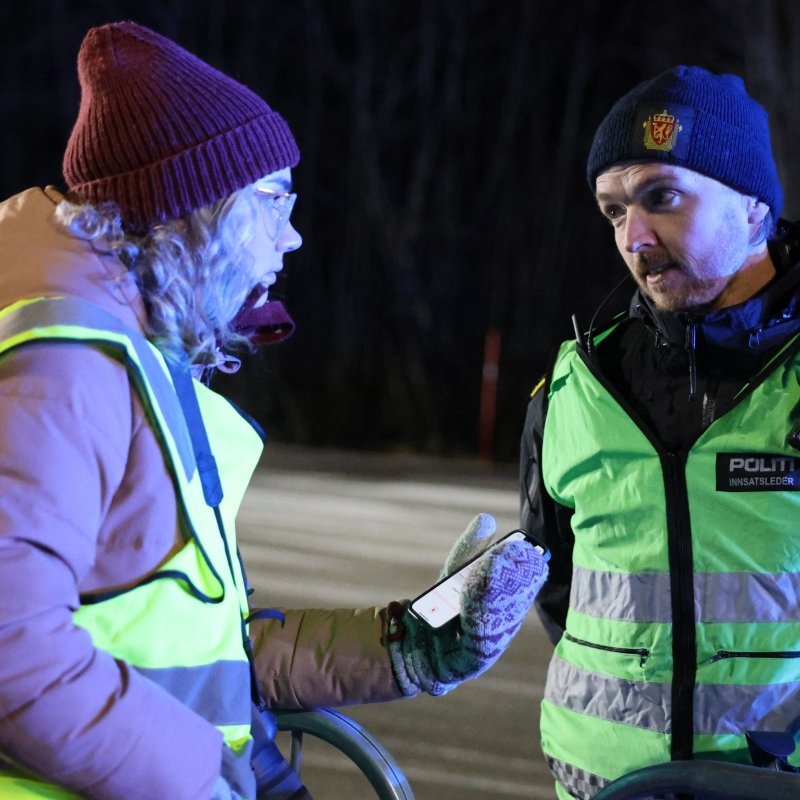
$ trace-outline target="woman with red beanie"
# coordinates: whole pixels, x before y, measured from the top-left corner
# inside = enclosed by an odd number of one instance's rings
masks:
[[[368,609],[259,611],[248,606],[248,585],[236,551],[235,513],[263,447],[259,429],[206,385],[214,368],[235,369],[234,346],[263,344],[285,335],[292,319],[267,296],[286,254],[302,244],[290,218],[295,198],[290,181],[300,153],[286,121],[255,94],[169,40],[133,22],[119,22],[89,30],[77,57],[83,99],[63,160],[67,191],[32,188],[0,204],[0,580],[0,796],[20,798],[255,798],[255,769],[263,777],[259,798],[304,798],[307,792],[253,717],[263,722],[265,710],[382,701],[428,692],[437,695],[484,671],[499,657],[521,623],[547,572],[542,555],[525,541],[499,547],[463,591],[464,610],[453,628],[436,636],[400,602]],[[481,548],[494,529],[491,518],[481,514],[457,543],[443,571],[451,572]]]

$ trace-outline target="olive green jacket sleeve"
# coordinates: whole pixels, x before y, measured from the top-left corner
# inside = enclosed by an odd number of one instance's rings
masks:
[[[395,680],[385,642],[386,608],[324,610],[320,609],[284,610],[285,618],[283,622],[273,619],[254,620],[250,626],[250,636],[254,647],[256,671],[261,690],[269,708],[276,710],[289,710],[327,706],[340,706],[399,699],[403,696]]]

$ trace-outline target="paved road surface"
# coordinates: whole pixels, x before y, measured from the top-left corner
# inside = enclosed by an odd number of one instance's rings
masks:
[[[296,449],[270,444],[245,500],[238,520],[241,548],[258,604],[315,607],[382,605],[392,599],[414,596],[434,581],[452,542],[478,511],[492,512],[501,528],[516,528],[517,502],[514,469],[474,463]],[[538,707],[551,648],[533,612],[508,651],[489,673],[441,698],[422,697],[394,703],[342,709],[379,737],[407,775],[418,800],[475,800],[554,797],[552,782],[538,747]],[[303,775],[318,800],[353,800],[375,796],[344,758],[330,748],[306,737]]]

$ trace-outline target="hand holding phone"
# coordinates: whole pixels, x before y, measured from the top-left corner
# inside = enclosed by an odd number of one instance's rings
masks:
[[[388,610],[387,643],[395,677],[403,695],[413,696],[423,691],[433,695],[444,694],[462,682],[482,674],[500,657],[520,628],[548,574],[548,551],[521,531],[513,531],[487,547],[485,543],[495,534],[495,522],[491,515],[481,513],[470,524],[451,549],[445,564],[445,577],[410,603],[391,603]]]
[[[531,539],[521,530],[515,530],[497,540],[453,573],[445,577],[411,602],[410,610],[414,615],[423,620],[432,628],[439,628],[461,615],[462,607],[462,590],[469,577],[478,569],[482,561],[490,557],[494,551],[511,541],[527,541],[540,553],[545,560],[549,560],[549,552],[540,544]]]

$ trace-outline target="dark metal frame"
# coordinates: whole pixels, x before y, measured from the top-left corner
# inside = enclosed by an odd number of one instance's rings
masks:
[[[696,760],[664,763],[637,770],[614,781],[594,796],[592,800],[642,800],[667,794],[688,794],[699,800],[798,800],[800,796],[800,775],[741,764]]]
[[[304,734],[311,735],[329,744],[344,754],[358,767],[375,790],[379,800],[414,800],[414,793],[404,774],[386,748],[368,731],[354,720],[335,710],[324,708],[311,711],[279,712],[277,716],[278,731],[288,731],[291,735],[291,745],[290,764],[299,775],[302,764]]]

